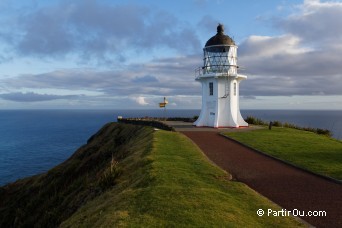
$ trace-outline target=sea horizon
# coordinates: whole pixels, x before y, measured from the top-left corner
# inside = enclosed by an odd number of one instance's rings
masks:
[[[45,172],[64,161],[69,157],[105,124],[109,122],[116,122],[118,116],[129,117],[192,117],[200,114],[200,109],[157,109],[37,109],[22,109],[18,110],[0,110],[0,186],[21,178]],[[342,138],[342,110],[274,110],[246,109],[241,111],[243,117],[252,116],[259,118],[265,121],[278,121],[291,123],[303,127],[310,127],[326,129],[330,130],[335,138],[341,140]]]
[[[38,110],[76,110],[101,111],[112,111],[133,110],[163,110],[163,108],[159,108],[157,107],[155,108],[7,108],[0,108],[0,111],[18,111],[23,110],[21,111]],[[240,109],[241,111],[246,110],[271,110],[275,111],[279,110],[300,111],[342,111],[342,109],[289,109],[283,108],[285,109],[273,108],[257,108],[259,109],[251,108],[246,108],[244,109]],[[168,110],[196,110],[200,111],[202,109],[198,108],[165,108]]]

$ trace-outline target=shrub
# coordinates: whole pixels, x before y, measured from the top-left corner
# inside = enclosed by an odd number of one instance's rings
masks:
[[[297,126],[293,124],[285,122],[283,125],[283,127],[290,128],[294,128],[295,130]]]
[[[279,121],[272,121],[272,126],[278,127],[282,127],[283,126],[281,122]]]
[[[315,133],[325,135],[329,137],[333,136],[332,135],[332,134],[330,130],[317,128],[316,130],[318,131]]]
[[[110,187],[115,185],[117,177],[121,174],[121,170],[118,166],[118,162],[113,159],[112,159],[110,167],[107,168],[103,173],[99,180],[99,185],[102,190],[104,190]]]
[[[248,117],[244,120],[249,124],[260,125],[266,125],[268,124],[260,119],[256,118],[252,116],[246,116]]]

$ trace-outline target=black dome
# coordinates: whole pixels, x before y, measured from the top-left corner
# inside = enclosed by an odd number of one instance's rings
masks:
[[[227,35],[224,34],[224,28],[222,24],[219,24],[217,27],[217,33],[216,35],[212,37],[206,42],[205,47],[216,45],[235,45],[235,43],[233,39]]]

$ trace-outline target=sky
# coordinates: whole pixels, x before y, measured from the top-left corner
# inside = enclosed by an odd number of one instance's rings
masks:
[[[168,109],[201,109],[201,84],[195,80],[195,69],[203,66],[203,48],[207,40],[215,35],[218,23],[224,24],[226,34],[232,37],[238,46],[238,63],[241,74],[247,75],[248,79],[240,83],[240,109],[285,109],[342,110],[342,1],[296,0],[174,0],[170,1],[140,0],[0,0],[0,109],[156,109],[165,95],[169,102]]]

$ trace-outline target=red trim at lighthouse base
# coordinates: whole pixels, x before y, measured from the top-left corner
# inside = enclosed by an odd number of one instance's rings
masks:
[[[192,125],[199,128],[217,128],[215,129],[222,128],[249,128],[249,126],[241,126],[237,127],[225,126],[211,127],[213,126],[200,126]]]

